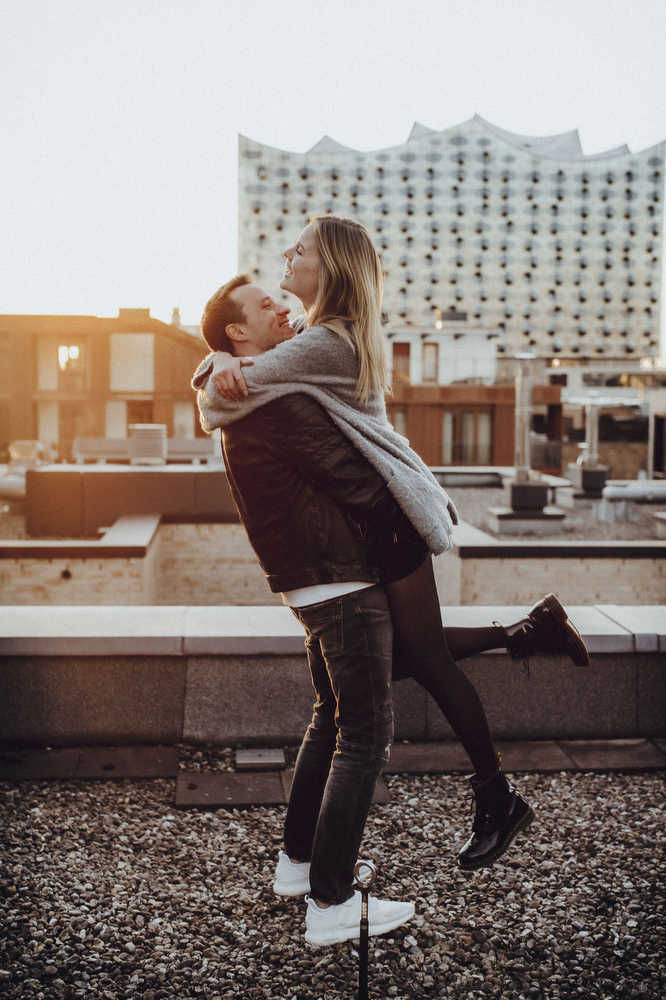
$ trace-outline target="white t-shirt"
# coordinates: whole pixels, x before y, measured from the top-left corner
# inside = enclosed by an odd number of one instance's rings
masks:
[[[354,581],[314,585],[283,592],[281,596],[284,604],[291,607],[302,607],[323,602],[343,595],[371,587],[376,585],[370,582]]]

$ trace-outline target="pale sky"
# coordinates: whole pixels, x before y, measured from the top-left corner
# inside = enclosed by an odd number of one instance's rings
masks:
[[[279,148],[305,152],[325,134],[346,145],[365,151],[404,143],[414,120],[439,131],[479,114],[497,126],[526,135],[554,134],[577,128],[586,154],[627,143],[636,152],[666,139],[666,4],[661,0],[305,0],[279,4],[271,0],[0,0],[0,313],[60,313],[116,315],[119,307],[150,307],[152,314],[168,322],[176,305],[185,323],[197,323],[207,297],[237,270],[237,133]]]

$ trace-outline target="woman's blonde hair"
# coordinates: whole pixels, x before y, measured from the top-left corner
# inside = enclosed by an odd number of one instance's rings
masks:
[[[385,392],[390,389],[389,373],[381,324],[381,312],[383,293],[383,271],[379,256],[366,229],[356,221],[327,215],[310,219],[313,224],[321,262],[317,298],[307,314],[308,325],[326,326],[336,332],[355,348],[359,362],[359,375],[356,388],[357,396],[362,403],[367,403],[371,395]]]

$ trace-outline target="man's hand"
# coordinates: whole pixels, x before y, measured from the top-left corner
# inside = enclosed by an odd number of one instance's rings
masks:
[[[226,360],[222,367],[218,367],[213,379],[217,390],[222,397],[226,399],[239,401],[248,395],[248,389],[241,370],[243,366],[253,365],[254,363],[251,357],[237,357],[226,354]]]

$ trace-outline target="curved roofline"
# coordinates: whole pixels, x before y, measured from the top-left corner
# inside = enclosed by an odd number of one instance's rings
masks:
[[[432,130],[418,122],[414,123],[409,137],[406,142],[393,146],[367,151],[360,150],[340,144],[326,135],[307,151],[299,152],[270,146],[239,133],[239,142],[243,140],[255,146],[274,152],[300,156],[345,153],[356,153],[361,155],[398,150],[408,145],[433,135],[443,135],[472,123],[478,123],[495,138],[521,150],[548,159],[584,162],[589,160],[610,159],[630,155],[638,156],[664,146],[666,139],[633,154],[626,144],[609,150],[586,155],[581,148],[578,130],[547,136],[525,136],[510,132],[492,124],[479,115],[475,115],[471,118],[441,131]]]

